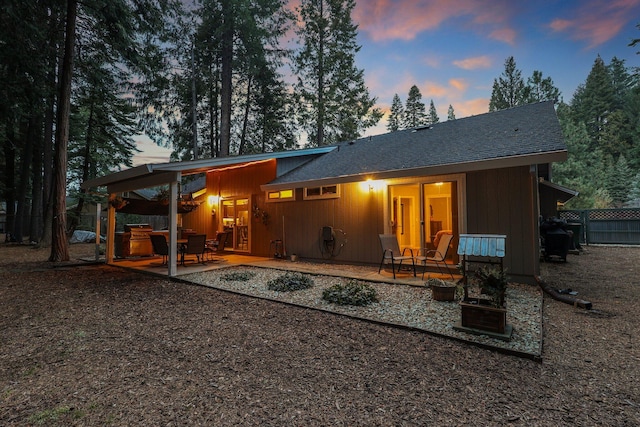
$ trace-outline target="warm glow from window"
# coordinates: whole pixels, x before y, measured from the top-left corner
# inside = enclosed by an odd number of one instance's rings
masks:
[[[282,190],[274,191],[267,192],[267,200],[270,201],[280,201],[293,200],[295,199],[294,190],[292,189],[286,189]]]

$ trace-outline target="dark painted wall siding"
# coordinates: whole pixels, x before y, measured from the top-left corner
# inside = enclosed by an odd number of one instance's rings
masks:
[[[537,208],[532,187],[532,178],[527,167],[519,167],[476,172],[467,174],[467,233],[505,234],[507,236],[505,266],[510,274],[517,276],[523,275],[530,276],[539,274],[537,259]]]

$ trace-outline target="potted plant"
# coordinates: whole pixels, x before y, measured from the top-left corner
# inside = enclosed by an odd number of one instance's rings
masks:
[[[479,290],[480,296],[476,298],[472,298],[468,296],[468,291],[465,284],[465,298],[460,302],[461,310],[461,327],[477,330],[485,331],[497,334],[506,334],[510,336],[510,328],[506,322],[506,318],[505,295],[508,282],[506,274],[503,270],[498,268],[485,266],[475,271],[471,280],[472,284],[476,286]]]
[[[431,288],[433,300],[438,301],[454,301],[456,296],[456,291],[457,287],[455,283],[447,281],[437,278],[428,278],[426,282],[427,287]]]
[[[121,208],[127,205],[128,201],[126,200],[122,197],[118,195],[113,198],[109,200],[109,204],[115,208],[116,210]]]
[[[161,188],[163,189],[158,190],[154,197],[154,199],[158,201],[161,205],[167,206],[169,203],[170,194],[170,190],[167,188]]]

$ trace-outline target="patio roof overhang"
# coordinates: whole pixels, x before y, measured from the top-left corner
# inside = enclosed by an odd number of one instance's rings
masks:
[[[155,164],[146,164],[86,181],[81,184],[81,188],[86,189],[97,187],[107,187],[108,193],[116,193],[169,184],[180,180],[182,176],[204,173],[214,170],[234,165],[244,165],[266,160],[319,155],[330,152],[336,148],[335,146],[323,147],[279,152],[263,153],[248,155],[206,159],[182,162],[174,162]]]
[[[539,183],[541,187],[541,191],[543,191],[542,188],[546,189],[551,195],[556,202],[562,203],[566,203],[571,199],[579,194],[579,192],[557,184],[547,181],[543,179],[540,179]]]
[[[314,187],[325,185],[331,185],[372,180],[381,180],[419,176],[447,175],[493,169],[533,165],[567,160],[567,150],[562,150],[555,151],[505,157],[469,162],[465,162],[434,165],[428,165],[416,168],[409,168],[379,171],[370,171],[354,174],[325,177],[310,177],[306,180],[292,181],[278,179],[274,182],[261,185],[262,191],[274,191],[293,188]]]

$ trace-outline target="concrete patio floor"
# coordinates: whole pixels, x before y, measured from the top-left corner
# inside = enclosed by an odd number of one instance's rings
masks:
[[[403,265],[401,271],[396,273],[394,278],[390,265],[385,265],[379,273],[377,265],[355,265],[300,259],[294,262],[286,259],[253,256],[233,253],[227,253],[215,256],[213,260],[202,263],[195,262],[195,258],[188,259],[185,266],[178,265],[177,276],[237,266],[248,266],[279,269],[283,270],[350,278],[373,282],[378,282],[419,286],[423,286],[428,277],[451,280],[451,275],[443,275],[436,270],[432,271],[427,270],[422,280],[422,266],[416,266],[417,270],[415,278],[410,266],[408,268]],[[162,257],[139,257],[139,258],[114,259],[114,265],[161,275],[168,275],[168,268],[162,265]],[[462,277],[454,274],[454,280],[456,281]]]

